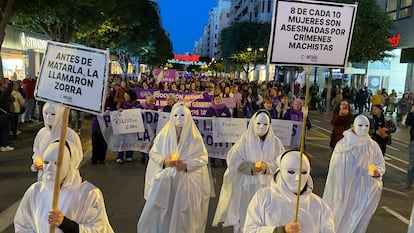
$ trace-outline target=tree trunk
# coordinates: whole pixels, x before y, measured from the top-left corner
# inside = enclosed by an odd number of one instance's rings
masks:
[[[5,7],[3,4],[1,11],[2,15],[1,13],[0,30],[0,78],[4,78],[2,62],[1,53],[2,44],[4,40],[5,36],[5,29],[7,25],[10,20],[12,13],[14,2],[14,0],[6,0]]]

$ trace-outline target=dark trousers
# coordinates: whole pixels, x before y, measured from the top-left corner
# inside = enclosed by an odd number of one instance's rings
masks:
[[[92,161],[104,161],[106,156],[107,149],[107,145],[105,140],[101,132],[97,131],[99,132],[92,132]]]
[[[12,138],[15,139],[16,139],[17,135],[18,126],[18,122],[19,114],[17,113],[13,113],[10,119],[10,131],[12,131]]]

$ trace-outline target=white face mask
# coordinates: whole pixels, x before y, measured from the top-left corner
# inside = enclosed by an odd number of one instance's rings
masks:
[[[280,167],[280,171],[282,180],[288,188],[292,193],[297,193],[298,189],[300,170],[299,172],[300,158],[300,151],[292,151],[285,154],[281,161]],[[307,182],[310,175],[310,163],[306,156],[303,156],[302,165],[302,174],[301,179],[300,190],[303,190]]]
[[[259,136],[264,136],[268,131],[270,127],[270,120],[267,114],[265,113],[259,113],[253,120],[253,125],[255,134],[256,134]]]
[[[183,106],[180,106],[176,108],[174,112],[170,113],[173,114],[174,123],[176,127],[183,127],[185,119],[185,115],[184,108]]]
[[[43,110],[44,122],[45,120],[46,125],[51,126],[53,126],[55,122],[56,118],[55,119],[56,111],[56,107],[53,105],[47,103],[47,105]]]
[[[55,178],[57,167],[58,152],[59,148],[59,143],[53,143],[46,149],[43,160],[44,160],[43,169],[44,171],[43,180],[46,185],[46,187],[53,190],[54,186]],[[61,180],[60,184],[64,180],[68,173],[70,168],[70,157],[68,148],[65,145],[65,147],[62,160],[61,172],[60,176]]]
[[[356,135],[361,136],[368,136],[369,134],[370,123],[367,117],[362,115],[360,115],[356,117],[353,124],[353,129]]]

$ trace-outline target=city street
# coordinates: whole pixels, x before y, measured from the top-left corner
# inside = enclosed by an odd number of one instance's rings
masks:
[[[90,163],[91,150],[90,119],[85,119],[81,136],[85,157],[81,167],[81,176],[100,188],[104,195],[106,207],[110,222],[115,232],[124,233],[136,232],[136,227],[140,214],[145,202],[143,198],[144,180],[146,165],[141,163],[139,151],[134,153],[134,162],[121,164],[115,162],[116,153],[112,152],[108,153],[106,163],[94,165]],[[407,190],[405,186],[408,154],[409,129],[399,125],[397,131],[393,136],[393,144],[387,148],[386,163],[387,170],[383,179],[384,187],[380,203],[367,231],[368,233],[381,232],[406,233],[413,203],[414,190]],[[14,232],[12,221],[19,202],[25,191],[36,179],[36,174],[30,171],[33,138],[43,125],[42,121],[37,123],[23,124],[21,128],[23,132],[13,144],[17,150],[10,152],[0,152],[0,233],[10,233]],[[318,195],[322,194],[328,169],[330,154],[329,142],[331,129],[329,114],[314,111],[309,115],[313,126],[308,134],[307,147],[313,157],[311,174],[315,184],[314,190]],[[216,208],[224,171],[223,167],[211,168],[215,184],[215,197],[211,198],[206,232],[232,232],[231,227],[224,228],[211,227],[211,222]]]

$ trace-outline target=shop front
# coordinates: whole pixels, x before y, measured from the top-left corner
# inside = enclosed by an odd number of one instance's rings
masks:
[[[20,80],[24,79],[26,74],[30,74],[32,77],[36,77],[40,69],[42,58],[46,49],[47,41],[48,37],[42,34],[23,31],[22,29],[8,25],[6,28],[4,41],[2,45],[1,55],[3,68],[4,77],[13,80]]]

